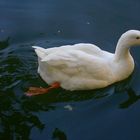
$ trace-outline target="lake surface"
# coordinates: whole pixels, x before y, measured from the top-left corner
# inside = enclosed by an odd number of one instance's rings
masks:
[[[47,48],[69,44],[73,44],[82,42],[87,43],[93,43],[97,45],[101,48],[110,52],[114,52],[117,41],[122,33],[130,29],[136,29],[140,30],[140,19],[139,14],[140,4],[140,0],[129,0],[125,1],[119,0],[110,0],[106,1],[98,0],[72,0],[68,1],[62,0],[33,0],[28,1],[8,0],[1,0],[0,3],[0,140],[69,140],[140,140],[140,80],[140,47],[132,48],[131,52],[135,60],[136,67],[134,73],[126,80],[103,89],[88,91],[80,91],[72,92],[59,89],[52,91],[48,94],[34,97],[26,97],[24,94],[30,86],[46,86],[37,73],[37,57],[31,46],[34,45],[38,45]]]

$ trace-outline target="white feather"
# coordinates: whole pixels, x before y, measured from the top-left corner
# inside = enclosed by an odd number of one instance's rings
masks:
[[[51,84],[55,82],[59,82],[60,83],[62,88],[69,90],[86,90],[91,89],[102,88],[107,86],[115,82],[117,82],[126,78],[133,72],[134,66],[134,62],[132,57],[129,52],[129,48],[132,46],[140,44],[140,40],[136,39],[138,35],[140,38],[140,32],[135,30],[130,30],[123,34],[120,38],[117,45],[115,53],[110,53],[102,50],[98,47],[96,45],[83,43],[73,45],[69,45],[58,47],[57,47],[46,49],[40,47],[34,46],[33,47],[39,58],[39,66],[38,71],[40,75],[45,82],[49,84]]]

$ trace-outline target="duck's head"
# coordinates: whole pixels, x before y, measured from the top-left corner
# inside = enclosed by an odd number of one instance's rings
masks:
[[[128,47],[140,45],[140,31],[138,30],[129,30],[123,34],[122,35],[119,40],[119,44],[120,43],[125,46],[129,46]]]

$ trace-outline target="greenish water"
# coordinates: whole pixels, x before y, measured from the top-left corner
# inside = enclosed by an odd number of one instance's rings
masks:
[[[28,139],[35,140],[109,140],[140,140],[139,126],[140,120],[140,85],[140,59],[139,55],[140,51],[139,47],[132,49],[131,52],[135,60],[136,67],[134,73],[126,80],[103,89],[88,91],[80,91],[72,92],[59,89],[52,91],[48,94],[34,97],[26,97],[24,93],[26,92],[29,86],[41,86],[45,87],[47,84],[42,81],[37,73],[37,58],[31,46],[34,45],[38,45],[46,48],[68,44],[72,44],[82,42],[94,43],[103,49],[114,53],[116,42],[122,33],[129,29],[136,29],[140,30],[140,24],[139,15],[140,3],[138,0],[118,1],[112,0],[104,1],[98,0],[66,1],[62,0],[58,1],[55,0],[27,1],[20,2],[16,0],[11,1],[7,0],[1,0],[0,5],[0,140],[24,140]]]

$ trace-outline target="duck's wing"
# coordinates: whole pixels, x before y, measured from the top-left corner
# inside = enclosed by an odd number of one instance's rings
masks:
[[[93,44],[85,43],[77,43],[79,44],[70,45],[66,45],[58,47],[49,48],[45,49],[41,47],[36,46],[32,46],[35,50],[37,54],[40,58],[44,58],[46,55],[53,54],[57,52],[61,52],[59,51],[63,52],[63,51],[65,52],[70,50],[73,51],[78,51],[78,50],[82,52],[96,56],[97,56],[97,57],[102,55],[102,50],[100,48]]]
[[[46,63],[51,66],[55,67],[59,67],[63,66],[67,67],[71,68],[69,67],[73,67],[77,65],[78,61],[76,57],[73,57],[73,54],[70,53],[66,51],[65,52],[61,51],[58,51],[51,53],[46,56],[46,57],[41,60],[41,62]]]
[[[61,51],[53,53],[47,56],[43,59],[40,61],[43,63],[50,65],[48,66],[59,70],[64,72],[65,74],[69,75],[81,75],[86,77],[87,76],[91,78],[93,77],[96,79],[106,79],[110,73],[110,69],[107,63],[104,58],[97,57],[78,50],[74,50],[76,51],[71,51],[63,52]]]

